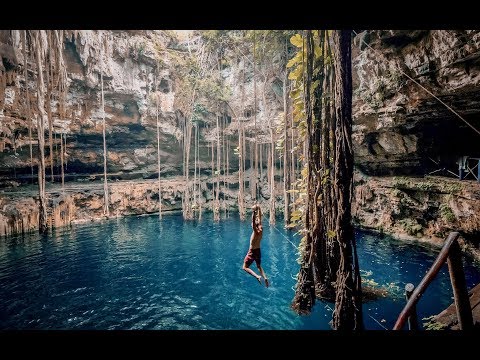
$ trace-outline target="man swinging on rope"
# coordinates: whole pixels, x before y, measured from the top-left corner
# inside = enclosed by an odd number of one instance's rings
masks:
[[[261,265],[261,258],[260,243],[262,239],[263,230],[262,223],[262,216],[260,206],[257,204],[255,204],[252,209],[252,227],[253,231],[251,235],[250,242],[250,246],[247,254],[244,260],[243,269],[248,273],[256,278],[261,285],[262,283],[261,279],[263,275],[266,287],[269,287],[269,282]],[[248,267],[255,261],[258,269],[261,275],[257,275],[253,270]]]

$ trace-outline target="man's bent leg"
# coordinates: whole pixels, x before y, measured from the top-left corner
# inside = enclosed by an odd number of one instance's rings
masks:
[[[261,284],[261,276],[258,275],[251,269],[248,267],[252,264],[251,263],[249,264],[245,262],[244,262],[243,266],[243,270],[244,270],[251,275],[256,278],[259,283]]]
[[[269,282],[267,277],[263,269],[260,264],[257,263],[257,268],[258,268],[260,273],[263,277],[264,278],[266,287],[269,287]]]

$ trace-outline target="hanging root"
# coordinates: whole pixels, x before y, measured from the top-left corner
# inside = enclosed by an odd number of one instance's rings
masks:
[[[297,283],[294,298],[292,302],[291,307],[295,312],[302,315],[309,314],[315,302],[315,293],[314,270],[312,266],[312,246],[311,242],[307,242],[312,238],[308,237],[304,238],[307,243],[301,250],[302,262],[300,270],[297,277]]]
[[[215,200],[213,208],[214,220],[215,221],[220,221],[220,205],[218,200]]]
[[[307,267],[302,267],[298,275],[297,279],[297,283],[295,295],[291,305],[291,307],[297,314],[302,315],[306,315],[310,314],[314,304],[315,304],[315,295],[313,279],[311,268]]]
[[[187,183],[185,187],[182,199],[182,208],[183,218],[186,220],[193,220],[194,216],[193,212],[196,208],[197,205],[192,201],[192,192],[191,185]]]

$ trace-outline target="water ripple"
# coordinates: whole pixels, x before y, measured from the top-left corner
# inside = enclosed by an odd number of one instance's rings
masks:
[[[250,224],[231,218],[216,224],[207,217],[201,222],[183,222],[180,216],[166,216],[160,225],[157,216],[148,217],[128,218],[96,224],[78,225],[70,229],[60,229],[48,238],[31,235],[0,241],[0,329],[328,329],[332,313],[324,303],[318,302],[310,316],[296,316],[290,308],[298,265],[296,250],[287,239],[296,244],[298,239],[280,227],[274,231],[266,224],[262,249],[262,264],[271,282],[271,287],[267,289],[240,268],[249,244]],[[409,245],[363,232],[357,232],[361,269],[372,272],[368,277],[380,284],[393,284],[402,288],[406,282],[418,283],[433,261],[436,252],[427,248]],[[424,317],[436,313],[451,302],[451,293],[447,270],[443,269],[438,281],[434,282],[418,306],[419,316]],[[404,303],[404,299],[388,298],[364,305],[364,311],[377,319],[386,319],[385,325],[390,328]],[[480,281],[479,271],[469,263],[466,269],[469,286]],[[366,328],[377,329],[379,325],[365,315]]]

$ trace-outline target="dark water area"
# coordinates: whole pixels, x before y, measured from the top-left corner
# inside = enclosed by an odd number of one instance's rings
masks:
[[[298,316],[290,309],[298,268],[296,248],[300,238],[279,226],[271,227],[264,220],[264,237],[262,243],[262,264],[272,284],[267,289],[240,268],[249,245],[250,224],[233,217],[215,224],[208,215],[200,222],[184,222],[180,215],[167,215],[160,222],[157,216],[131,217],[61,229],[47,237],[32,235],[0,240],[0,329],[223,329],[330,329],[332,304],[318,302],[310,316]],[[375,283],[388,288],[391,296],[363,304],[366,329],[391,329],[404,304],[403,289],[407,282],[418,284],[435,259],[439,251],[362,231],[356,231],[362,276],[371,284]],[[417,307],[420,320],[441,311],[453,301],[446,264],[438,277],[430,286]],[[480,269],[465,259],[468,288],[480,282]]]

